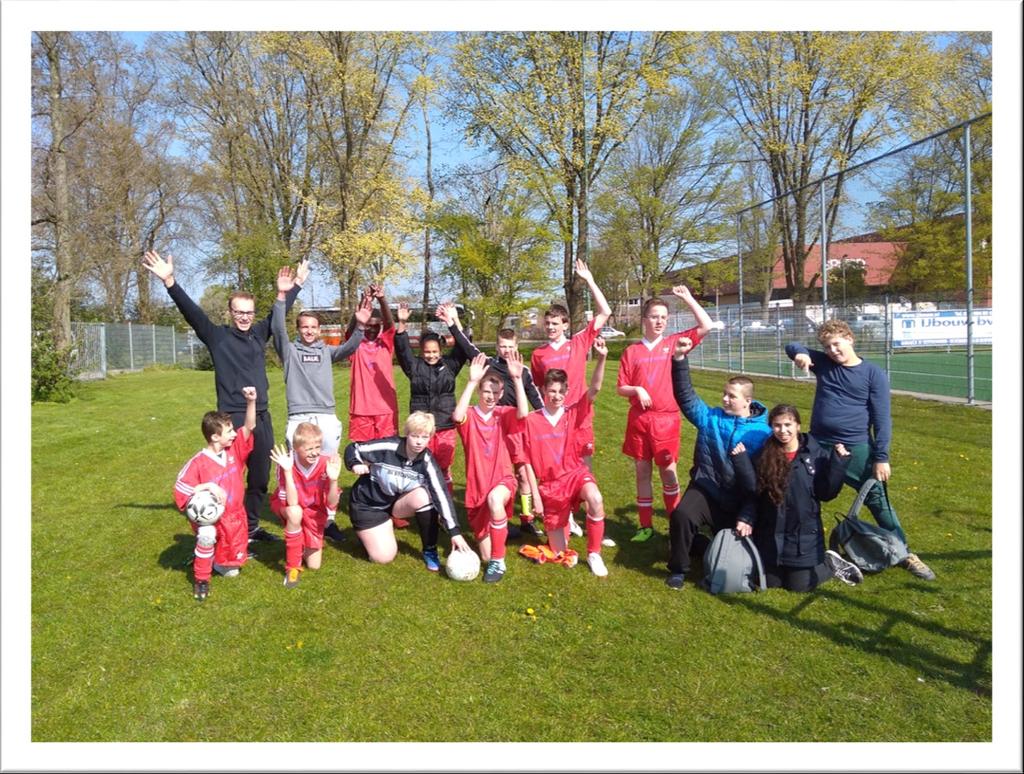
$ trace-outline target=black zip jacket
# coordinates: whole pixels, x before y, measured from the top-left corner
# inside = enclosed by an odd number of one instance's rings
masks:
[[[413,353],[406,331],[395,335],[395,350],[399,365],[410,381],[410,391],[409,412],[424,411],[434,415],[436,429],[450,429],[456,427],[451,417],[456,404],[455,392],[457,375],[466,361],[466,356],[459,347],[454,347],[435,364],[431,365]]]
[[[497,405],[506,406],[516,406],[517,402],[514,383],[509,374],[507,361],[499,356],[495,355],[488,358],[488,367],[503,379],[503,394]],[[534,382],[527,361],[524,365],[522,376],[523,384],[527,399],[533,410],[537,410],[543,407],[542,397]],[[473,360],[481,351],[472,343],[461,329],[454,325],[449,327],[457,346],[468,360]]]

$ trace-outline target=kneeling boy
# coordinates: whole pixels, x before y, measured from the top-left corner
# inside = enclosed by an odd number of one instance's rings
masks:
[[[184,511],[190,499],[197,491],[211,490],[225,510],[216,524],[199,526],[189,522],[196,536],[195,555],[193,567],[194,582],[193,593],[196,600],[203,601],[208,597],[210,579],[213,570],[226,577],[236,577],[248,558],[248,529],[244,498],[246,490],[242,472],[253,447],[253,429],[256,425],[256,388],[248,385],[240,390],[246,401],[244,425],[236,431],[230,413],[213,411],[205,413],[201,426],[207,446],[191,458],[178,474],[174,488],[174,499],[179,510]]]
[[[304,421],[295,427],[292,439],[293,452],[289,453],[284,445],[275,446],[270,457],[278,466],[278,486],[271,502],[271,509],[280,519],[284,527],[285,549],[285,587],[292,588],[298,584],[303,562],[311,569],[319,569],[322,559],[324,535],[329,516],[336,511],[340,495],[338,484],[341,462],[337,454],[327,457],[321,454],[323,433],[317,425]]]

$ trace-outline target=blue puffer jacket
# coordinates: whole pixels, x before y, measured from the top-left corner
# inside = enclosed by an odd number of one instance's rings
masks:
[[[738,511],[744,498],[737,488],[733,461],[728,452],[741,441],[750,453],[758,451],[770,434],[766,406],[755,400],[751,405],[751,417],[730,416],[721,407],[711,408],[697,395],[692,385],[687,358],[672,361],[672,376],[675,399],[685,417],[697,430],[693,463],[690,473],[691,481],[720,506],[729,511]]]

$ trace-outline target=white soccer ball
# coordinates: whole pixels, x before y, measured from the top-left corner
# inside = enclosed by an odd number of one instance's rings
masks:
[[[445,566],[447,575],[454,581],[471,581],[479,575],[481,565],[479,556],[472,550],[466,551],[460,551],[452,549],[448,555]]]
[[[216,496],[209,490],[204,489],[194,493],[187,503],[185,510],[186,517],[192,522],[200,526],[210,525],[216,523],[223,513],[224,509]]]

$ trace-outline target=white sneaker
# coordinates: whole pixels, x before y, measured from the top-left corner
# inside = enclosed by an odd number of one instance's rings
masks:
[[[227,567],[214,563],[213,566],[213,570],[221,576],[229,578],[238,576],[240,573],[240,568],[236,567]]]
[[[837,552],[828,549],[825,553],[825,563],[834,577],[846,584],[852,586],[857,585],[863,581],[863,574],[859,567],[843,558]]]
[[[570,513],[568,522],[569,530],[572,535],[579,536],[583,536],[583,532],[582,528],[578,525],[574,518]]]
[[[606,537],[601,540],[602,546],[608,547],[612,547],[616,546],[615,541],[610,538]]]
[[[604,562],[600,554],[591,552],[587,557],[587,561],[590,568],[594,575],[600,577],[605,577],[608,575],[608,571]]]

